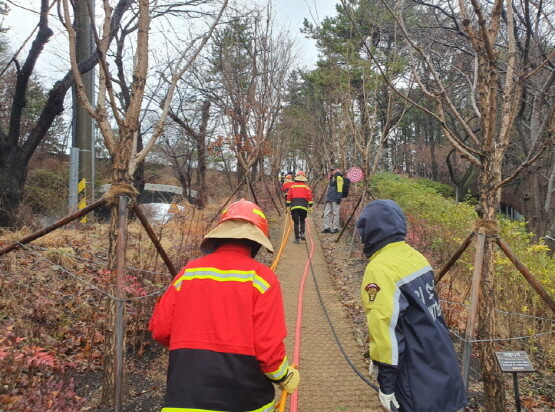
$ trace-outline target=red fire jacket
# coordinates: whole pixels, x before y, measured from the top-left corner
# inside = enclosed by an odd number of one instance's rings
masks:
[[[313,206],[313,201],[312,194],[311,190],[307,184],[303,182],[294,182],[294,184],[290,186],[286,199],[286,206],[291,208],[291,210],[300,209],[307,210]]]
[[[154,338],[170,349],[166,403],[165,407],[175,411],[220,411],[225,410],[257,412],[273,411],[274,389],[272,382],[278,382],[285,377],[289,365],[285,352],[283,340],[286,336],[286,330],[282,296],[279,282],[271,269],[250,257],[250,249],[242,243],[226,243],[218,248],[215,252],[188,263],[175,278],[155,308],[149,326]]]
[[[291,181],[287,182],[284,182],[282,186],[282,191],[285,195],[287,194],[289,189],[295,182]]]

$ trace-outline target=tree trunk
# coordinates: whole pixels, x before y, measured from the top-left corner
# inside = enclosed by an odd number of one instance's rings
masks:
[[[206,142],[204,139],[200,142],[197,142],[197,148],[198,162],[197,175],[198,187],[197,196],[196,200],[198,207],[203,208],[206,206],[208,199],[206,177],[206,172],[207,168],[206,161]]]
[[[0,227],[6,227],[11,228],[16,223],[14,219],[16,215],[17,209],[23,197],[24,186],[27,175],[27,167],[28,163],[21,159],[18,151],[6,151],[2,150],[0,157],[0,203],[3,207],[0,207]]]
[[[485,243],[481,283],[481,291],[480,296],[481,302],[479,306],[477,334],[477,339],[491,339],[495,337],[495,305],[494,284],[495,238],[488,236]],[[493,342],[481,342],[478,347],[482,365],[483,383],[486,400],[486,410],[493,412],[506,412],[506,400],[502,375],[495,357],[495,350]],[[483,156],[482,172],[480,176],[480,195],[478,214],[480,219],[496,220],[496,215],[500,202],[500,190],[494,190],[495,186],[501,181],[501,165],[497,163],[497,159],[493,160],[494,156]]]
[[[111,405],[114,398],[115,390],[115,324],[116,316],[115,305],[116,301],[110,298],[107,302],[106,315],[105,347],[103,371],[103,382],[101,400],[101,405]],[[112,184],[132,184],[133,179],[128,173],[128,167],[131,151],[130,137],[122,135],[122,142],[118,147],[119,151],[113,156]],[[117,254],[117,240],[119,220],[118,207],[117,201],[111,207],[111,216],[108,234],[108,268],[111,274],[108,284],[112,285],[110,293],[115,297]],[[126,397],[126,390],[124,390],[124,400]]]

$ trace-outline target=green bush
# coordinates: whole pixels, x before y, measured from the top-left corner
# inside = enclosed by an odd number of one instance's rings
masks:
[[[458,203],[451,199],[447,199],[436,189],[437,185],[427,182],[423,179],[413,179],[391,173],[381,173],[374,176],[371,182],[371,190],[381,198],[389,198],[395,200],[403,209],[406,215],[409,232],[407,240],[428,257],[435,268],[440,268],[456,250],[473,229],[477,217],[473,206],[466,202]],[[547,254],[548,248],[542,241],[533,242],[534,235],[526,231],[525,222],[514,221],[499,215],[501,237],[508,243],[515,254],[529,269],[551,296],[555,296],[555,260]],[[495,284],[498,308],[513,312],[529,313],[538,316],[552,316],[548,309],[518,271],[500,249],[496,247],[495,270],[496,282]],[[474,242],[462,256],[459,262],[457,275],[464,281],[465,287],[469,287],[472,273],[474,250]]]
[[[439,194],[446,198],[455,198],[455,190],[453,187],[443,183],[434,181],[429,179],[421,178],[417,178],[415,181],[420,185],[432,189]]]

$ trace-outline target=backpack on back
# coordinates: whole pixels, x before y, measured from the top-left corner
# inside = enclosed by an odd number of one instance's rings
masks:
[[[343,177],[343,183],[342,194],[342,198],[348,197],[350,188],[351,181],[349,178],[345,177]]]

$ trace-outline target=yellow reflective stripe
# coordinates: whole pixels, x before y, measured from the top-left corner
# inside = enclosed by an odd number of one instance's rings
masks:
[[[167,407],[163,407],[161,412],[229,412],[227,411],[209,410],[205,409],[189,408]],[[275,407],[274,401],[273,401],[257,409],[249,411],[244,412],[273,412]]]
[[[266,220],[266,216],[265,215],[261,210],[257,209],[252,209],[253,213],[257,214]]]
[[[342,176],[337,176],[336,180],[337,186],[337,191],[338,193],[342,193],[343,189],[343,186],[344,180]]]
[[[179,292],[182,285],[182,282],[195,279],[208,279],[216,281],[221,281],[252,282],[253,286],[262,293],[264,293],[268,290],[270,286],[268,282],[257,274],[254,270],[247,271],[235,270],[221,270],[214,268],[192,268],[190,269],[186,269],[183,275],[174,282],[174,286]]]
[[[287,357],[285,356],[283,360],[278,369],[272,372],[266,372],[265,375],[269,378],[273,380],[278,380],[284,377],[287,372],[289,365],[289,363]]]

